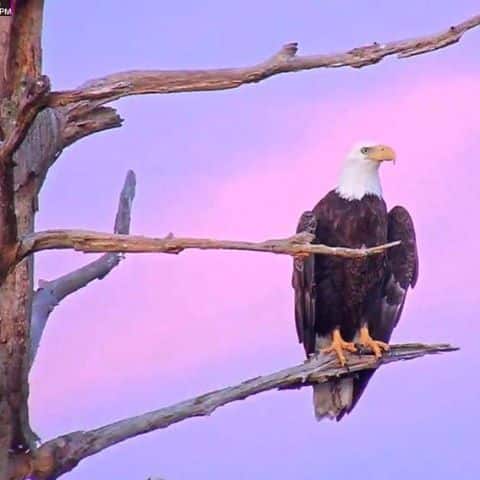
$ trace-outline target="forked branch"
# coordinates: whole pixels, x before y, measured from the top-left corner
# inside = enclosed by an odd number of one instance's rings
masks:
[[[196,238],[175,237],[171,234],[164,238],[113,234],[79,230],[50,230],[34,233],[25,237],[17,247],[17,262],[35,252],[56,249],[72,249],[87,253],[98,252],[137,253],[164,253],[177,254],[187,249],[214,250],[236,250],[282,254],[295,256],[313,254],[321,254],[352,258],[362,258],[380,253],[389,248],[399,245],[400,241],[391,242],[386,244],[369,248],[358,248],[332,247],[320,244],[311,244],[312,235],[303,233],[284,239],[277,239],[258,242]]]
[[[112,74],[102,78],[92,80],[77,89],[52,93],[49,106],[61,106],[84,101],[90,101],[100,105],[126,96],[153,93],[161,94],[170,93],[232,89],[245,84],[259,82],[277,74],[311,69],[324,68],[352,67],[357,68],[375,64],[386,57],[396,55],[400,59],[440,49],[458,42],[465,32],[480,25],[480,14],[437,34],[398,41],[383,43],[375,43],[339,53],[302,56],[297,56],[297,43],[286,44],[281,50],[269,59],[253,66],[241,68],[227,68],[207,70],[151,71],[130,71]]]
[[[300,388],[304,386],[325,382],[330,379],[364,370],[374,369],[382,365],[396,361],[413,359],[426,355],[457,350],[457,348],[444,344],[431,345],[415,344],[393,345],[381,360],[371,355],[348,354],[348,367],[340,367],[335,358],[328,356],[313,358],[302,364],[264,376],[253,378],[236,385],[211,392],[171,406],[134,417],[129,418],[89,431],[79,431],[68,434],[47,442],[40,447],[32,462],[33,470],[39,477],[53,479],[71,470],[83,459],[133,437],[170,426],[189,418],[209,415],[218,408],[232,402],[245,399],[256,394],[275,389]]]

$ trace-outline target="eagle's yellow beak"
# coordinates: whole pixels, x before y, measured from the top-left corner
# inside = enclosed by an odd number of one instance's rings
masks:
[[[387,161],[391,161],[395,162],[396,156],[395,151],[390,147],[386,145],[376,145],[368,148],[367,158],[379,162]]]

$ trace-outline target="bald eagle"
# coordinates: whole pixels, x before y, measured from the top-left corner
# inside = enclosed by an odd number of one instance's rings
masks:
[[[340,175],[338,186],[318,202],[314,209],[303,213],[298,224],[297,233],[308,232],[314,235],[313,243],[354,248],[371,247],[400,239],[401,244],[375,256],[353,259],[322,255],[294,258],[293,282],[295,297],[295,320],[299,342],[303,344],[307,356],[322,353],[334,353],[343,366],[346,362],[345,351],[355,352],[358,344],[369,349],[378,358],[389,348],[388,343],[401,315],[408,289],[415,286],[418,275],[418,260],[415,233],[412,220],[406,208],[397,206],[388,212],[383,197],[378,169],[383,161],[395,161],[395,153],[391,147],[373,142],[360,142],[348,153]],[[374,371],[364,371],[357,374],[314,386],[314,411],[318,421],[326,417],[339,420],[355,407]]]

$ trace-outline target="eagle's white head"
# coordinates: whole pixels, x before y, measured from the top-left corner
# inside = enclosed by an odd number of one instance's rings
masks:
[[[384,161],[395,161],[395,151],[390,147],[376,142],[364,141],[356,144],[347,155],[340,176],[339,182],[336,191],[343,198],[350,200],[361,200],[365,194],[370,194],[376,195],[382,197],[382,190],[379,175],[379,166]]]

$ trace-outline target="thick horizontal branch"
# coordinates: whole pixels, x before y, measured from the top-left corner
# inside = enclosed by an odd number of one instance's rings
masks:
[[[71,272],[51,281],[39,281],[39,288],[34,295],[32,305],[32,316],[30,336],[31,356],[31,363],[33,362],[50,314],[59,302],[69,295],[84,287],[96,279],[101,280],[107,275],[119,264],[122,257],[121,253],[107,253],[93,261]],[[117,213],[115,218],[114,233],[128,234],[130,230],[131,210],[135,194],[136,181],[134,171],[128,171],[120,196]]]
[[[303,56],[297,56],[297,43],[286,44],[279,52],[267,60],[256,65],[242,68],[228,68],[207,70],[153,71],[130,71],[112,74],[105,77],[93,80],[75,90],[54,92],[50,96],[50,106],[60,106],[87,100],[99,104],[109,102],[125,96],[154,93],[161,94],[169,93],[231,89],[246,84],[259,82],[277,74],[310,69],[348,67],[358,68],[377,63],[387,56],[397,55],[400,59],[440,49],[459,41],[465,32],[480,25],[480,14],[463,22],[437,34],[410,39],[385,43],[375,43],[340,53]]]
[[[223,405],[274,389],[298,388],[312,384],[325,382],[330,379],[364,370],[374,369],[382,365],[396,361],[414,359],[425,355],[453,351],[457,348],[444,344],[432,345],[414,344],[392,345],[390,350],[380,360],[371,355],[348,354],[348,367],[340,367],[334,357],[324,355],[309,360],[304,363],[269,375],[253,378],[237,385],[214,391],[171,406],[134,417],[129,418],[89,431],[74,432],[47,442],[39,448],[37,456],[33,463],[38,465],[37,470],[42,465],[48,467],[49,471],[42,471],[43,478],[53,479],[71,470],[83,459],[130,438],[166,427],[192,417],[207,416]]]
[[[361,248],[357,249],[340,247],[332,247],[320,244],[311,244],[312,235],[303,233],[284,239],[279,239],[257,242],[226,240],[219,240],[203,238],[189,238],[175,237],[171,234],[164,238],[153,238],[141,236],[121,235],[78,230],[49,230],[34,233],[25,237],[20,243],[17,249],[17,262],[32,253],[44,250],[59,249],[72,249],[88,253],[95,252],[164,253],[177,254],[187,249],[214,250],[236,250],[285,254],[295,256],[313,254],[321,254],[352,258],[362,258],[380,253],[401,243],[398,241],[370,248]]]

